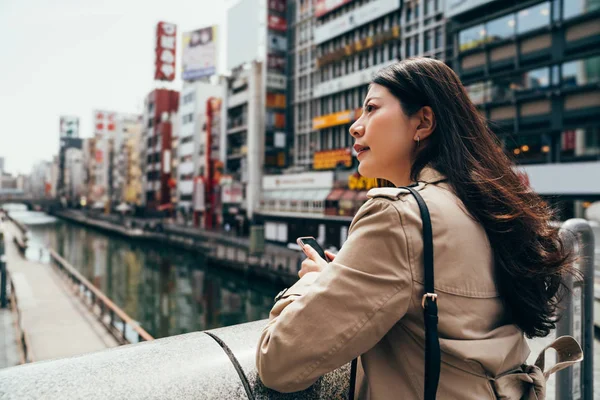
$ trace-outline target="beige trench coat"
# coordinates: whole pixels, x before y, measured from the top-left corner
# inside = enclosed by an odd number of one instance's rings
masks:
[[[424,327],[421,301],[423,294],[423,257],[422,222],[416,200],[404,189],[380,188],[369,191],[369,199],[357,213],[351,225],[348,238],[334,261],[322,272],[310,272],[288,289],[272,309],[269,322],[261,335],[256,357],[258,372],[265,385],[281,392],[292,392],[306,389],[321,376],[360,356],[356,395],[360,399],[422,399],[424,380]],[[440,344],[442,352],[441,374],[438,389],[438,399],[543,398],[544,378],[539,368],[521,369],[530,352],[521,330],[509,321],[494,281],[494,265],[491,247],[483,227],[471,217],[440,173],[425,167],[420,176],[418,190],[430,209],[433,230],[435,270],[435,290],[438,295]],[[518,372],[507,379],[499,378],[510,372]],[[527,397],[535,390],[539,397]]]

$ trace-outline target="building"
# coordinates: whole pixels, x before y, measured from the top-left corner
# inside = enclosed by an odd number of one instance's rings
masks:
[[[66,185],[66,154],[69,149],[75,149],[82,150],[82,139],[77,137],[64,136],[60,138],[59,146],[58,159],[58,176],[56,190],[58,197],[63,198],[67,201],[71,200],[69,197],[69,192]]]
[[[226,152],[225,171],[229,189],[242,187],[242,196],[227,197],[241,201],[237,203],[223,204],[223,219],[231,221],[241,232],[245,232],[258,208],[263,174],[279,173],[291,164],[290,150],[293,138],[293,132],[288,125],[289,120],[286,116],[288,80],[285,76],[290,73],[288,63],[288,51],[289,43],[287,21],[291,11],[284,0],[271,0],[267,2],[256,0],[242,0],[228,10],[228,67],[232,72],[227,84],[226,109],[227,131],[225,145]],[[256,14],[256,18],[248,17]]]
[[[123,154],[125,167],[123,201],[132,205],[137,206],[141,206],[143,193],[142,186],[142,170],[141,163],[142,143],[142,124],[137,124],[128,130],[129,135],[123,143],[121,154]]]
[[[600,2],[579,0],[531,1],[470,1],[446,0],[446,14],[449,19],[449,40],[454,44],[451,59],[452,66],[462,79],[472,100],[491,122],[491,127],[499,137],[507,154],[514,158],[525,179],[535,191],[546,197],[560,208],[562,219],[584,216],[584,209],[593,201],[600,199],[600,91]]]
[[[85,177],[83,165],[83,150],[76,148],[68,148],[65,152],[64,183],[64,189],[65,197],[71,206],[75,206],[80,204],[81,200],[85,195],[85,187],[84,185]]]
[[[211,98],[221,100],[224,96],[224,85],[200,81],[194,82],[185,82],[180,96],[179,105],[180,125],[178,137],[177,157],[178,161],[177,172],[177,184],[178,210],[187,216],[191,216],[193,209],[193,202],[194,182],[197,177],[205,176],[207,172],[206,163],[206,119],[207,101]],[[221,160],[220,147],[221,138],[218,132],[213,132],[213,148],[216,158]]]
[[[141,160],[143,175],[143,192],[142,201],[148,213],[154,213],[167,210],[173,207],[171,200],[171,188],[173,184],[171,178],[173,125],[177,123],[179,96],[179,92],[165,89],[156,89],[148,94],[145,100],[145,106],[143,118],[142,143],[142,155]]]
[[[367,198],[366,193],[376,183],[358,175],[349,127],[359,117],[370,80],[379,69],[399,60],[415,56],[426,56],[444,59],[446,51],[444,10],[442,1],[360,0],[349,1],[297,0],[287,4],[293,10],[290,29],[293,83],[290,93],[293,100],[289,105],[294,135],[293,157],[296,171],[313,171],[287,175],[280,177],[299,182],[288,189],[263,190],[258,220],[268,226],[278,226],[278,243],[293,243],[298,234],[314,236],[325,246],[340,247],[346,239],[348,228],[354,214]],[[310,181],[320,182],[318,188],[300,187]],[[287,225],[288,237],[283,240],[284,225]],[[294,226],[305,230],[300,233]],[[330,189],[325,191],[325,181]],[[266,240],[273,240],[269,233]],[[311,178],[302,178],[307,173]]]
[[[51,194],[51,185],[52,163],[48,161],[42,161],[37,163],[33,166],[32,171],[30,175],[30,187],[29,194],[34,198],[49,198]]]
[[[127,176],[132,155],[127,150],[130,137],[136,136],[139,141],[141,136],[142,124],[142,116],[134,114],[124,114],[120,113],[116,115],[116,128],[111,143],[110,162],[111,186],[110,195],[112,208],[125,201],[125,194],[127,182]],[[139,160],[139,154],[135,157]]]

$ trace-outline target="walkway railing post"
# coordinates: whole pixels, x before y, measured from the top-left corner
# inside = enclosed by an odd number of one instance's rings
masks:
[[[577,363],[571,367],[557,373],[556,382],[556,399],[576,399],[593,400],[593,383],[594,305],[594,234],[587,220],[582,219],[571,219],[562,224],[560,231],[561,236],[567,246],[571,246],[577,259],[575,265],[581,276],[568,276],[567,281],[568,291],[561,305],[565,311],[557,326],[557,336],[570,335],[581,345],[584,353],[584,359],[581,363]]]
[[[3,253],[0,256],[0,286],[1,284],[0,291],[0,308],[7,308],[7,284],[8,286],[7,278],[6,261],[6,257]]]

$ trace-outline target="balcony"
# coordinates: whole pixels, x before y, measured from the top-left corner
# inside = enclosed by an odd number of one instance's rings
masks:
[[[400,38],[400,30],[399,26],[393,26],[391,29],[377,34],[373,36],[361,39],[318,58],[316,62],[319,69],[327,65],[340,60],[344,58],[361,52],[388,42],[389,41]]]

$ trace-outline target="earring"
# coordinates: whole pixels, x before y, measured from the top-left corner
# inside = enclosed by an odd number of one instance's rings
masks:
[[[417,136],[417,148],[421,147],[420,146],[420,136]]]

